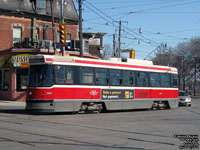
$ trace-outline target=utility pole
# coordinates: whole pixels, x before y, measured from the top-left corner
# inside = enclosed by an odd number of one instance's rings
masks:
[[[194,87],[193,91],[194,89],[193,93],[194,91],[194,96],[196,96],[196,74],[197,70],[196,72],[197,68],[196,61],[194,57],[194,68],[195,66],[194,71],[194,84],[193,82],[194,86]]]
[[[117,35],[113,34],[113,47],[114,57],[116,57],[116,43],[115,36]]]
[[[122,21],[120,19],[119,25],[119,29],[118,42],[118,56],[120,59],[120,55],[121,43],[121,25]]]
[[[128,25],[128,21],[121,21],[120,19],[119,24],[119,28],[118,41],[118,46],[116,54],[116,56],[120,58],[121,42],[121,34],[122,22],[127,22]],[[115,20],[114,22],[116,22]],[[118,22],[118,21],[117,20],[117,22]]]
[[[83,41],[82,26],[82,0],[78,0],[79,10],[79,38],[80,52],[80,57],[83,57]]]
[[[63,24],[64,24],[64,7],[63,9],[64,4],[64,0],[60,0],[61,10],[61,18],[60,23]],[[62,53],[62,56],[65,56],[65,46],[60,46],[60,49]]]
[[[54,49],[54,53],[56,56],[56,47],[55,34],[55,30],[54,17],[53,3],[53,0],[50,0],[51,12],[52,28],[53,37],[53,41],[54,45],[53,43],[54,47],[53,45]]]

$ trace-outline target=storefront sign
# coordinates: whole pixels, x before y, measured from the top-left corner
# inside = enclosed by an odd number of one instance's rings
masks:
[[[8,64],[7,60],[9,59],[10,55],[3,55],[1,56],[0,57],[0,67],[6,67],[5,64]]]
[[[126,99],[134,99],[134,90],[124,90],[108,89],[102,89],[102,99],[104,100],[108,99],[109,100]]]
[[[27,54],[18,54],[20,55],[16,55],[12,56],[10,60],[14,67],[20,67],[25,68],[29,67],[29,57],[33,55]]]

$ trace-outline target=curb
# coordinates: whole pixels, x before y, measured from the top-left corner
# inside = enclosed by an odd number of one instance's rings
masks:
[[[25,108],[26,103],[24,102],[20,102],[10,101],[0,100],[0,106],[24,106]]]

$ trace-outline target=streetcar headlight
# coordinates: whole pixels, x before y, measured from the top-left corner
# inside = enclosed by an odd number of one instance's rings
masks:
[[[32,92],[29,92],[29,95],[32,95]]]

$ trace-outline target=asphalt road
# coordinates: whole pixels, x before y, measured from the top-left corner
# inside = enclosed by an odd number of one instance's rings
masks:
[[[34,115],[26,114],[23,105],[0,105],[0,149],[3,150],[79,150],[177,150],[182,148],[189,149],[191,148],[185,146],[198,146],[200,137],[200,98],[192,98],[192,107],[181,107],[171,110],[139,111],[119,112],[95,114],[65,114],[43,115]]]

